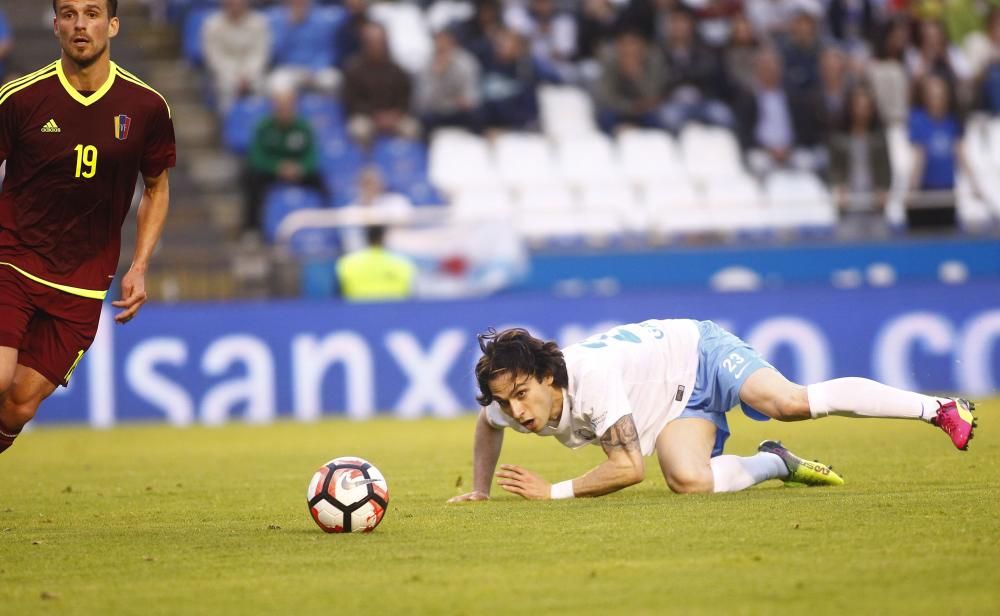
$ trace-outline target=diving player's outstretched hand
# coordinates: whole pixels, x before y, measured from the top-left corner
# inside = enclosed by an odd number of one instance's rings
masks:
[[[147,299],[145,288],[144,275],[137,271],[130,269],[122,279],[121,285],[122,299],[112,302],[112,305],[118,308],[123,308],[124,310],[115,316],[115,320],[121,324],[126,323],[133,319],[141,306]]]
[[[514,465],[503,464],[495,475],[499,478],[497,482],[504,490],[530,500],[545,500],[550,498],[551,490],[551,484],[528,469]]]
[[[455,503],[475,501],[482,501],[489,500],[489,495],[479,491],[474,491],[455,496],[446,501],[449,503]]]

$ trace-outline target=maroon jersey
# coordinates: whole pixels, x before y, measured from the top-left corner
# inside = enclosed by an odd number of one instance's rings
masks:
[[[174,132],[169,107],[160,94],[112,62],[108,81],[94,93],[78,93],[65,78],[60,60],[0,88],[0,160],[6,160],[6,174],[0,195],[0,263],[38,281],[81,296],[103,298],[117,269],[121,243],[121,228],[131,204],[138,174],[155,177],[175,164]]]

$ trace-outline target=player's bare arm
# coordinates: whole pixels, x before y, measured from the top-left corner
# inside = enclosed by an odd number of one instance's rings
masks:
[[[572,495],[579,497],[595,497],[611,493],[641,482],[644,478],[644,462],[641,452],[638,433],[631,415],[625,415],[604,433],[599,442],[609,458],[584,475],[572,480]],[[545,500],[553,497],[551,484],[533,472],[517,465],[501,465],[501,470],[497,473],[498,483],[504,490],[531,500]]]
[[[137,235],[136,246],[131,266],[121,282],[121,299],[113,302],[113,306],[124,309],[114,318],[118,322],[124,324],[133,319],[147,298],[145,287],[145,275],[150,259],[162,232],[169,207],[169,188],[168,171],[164,170],[159,176],[144,176],[145,185],[137,216]]]
[[[503,441],[503,430],[495,428],[489,424],[486,418],[486,409],[481,409],[475,430],[472,491],[449,499],[450,503],[459,502],[489,500],[492,479],[500,454]]]

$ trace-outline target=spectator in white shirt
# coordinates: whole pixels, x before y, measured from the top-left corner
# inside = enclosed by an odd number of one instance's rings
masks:
[[[221,8],[208,17],[201,31],[202,43],[206,65],[212,75],[219,111],[225,113],[240,97],[259,92],[263,82],[268,63],[271,37],[267,20],[262,14],[250,8],[248,0],[223,0]]]

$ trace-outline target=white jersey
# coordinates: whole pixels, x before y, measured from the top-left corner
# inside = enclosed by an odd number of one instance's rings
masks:
[[[590,443],[597,444],[600,437],[623,416],[631,414],[637,430],[643,455],[650,455],[654,450],[656,438],[667,423],[679,416],[686,406],[694,388],[698,364],[700,335],[696,320],[650,320],[616,327],[603,334],[563,349],[568,375],[568,386],[563,392],[563,408],[558,425],[548,425],[539,432],[539,436],[553,436],[567,447],[577,448]],[[511,428],[520,432],[530,432],[503,412],[495,402],[486,408],[487,421],[495,428]]]

